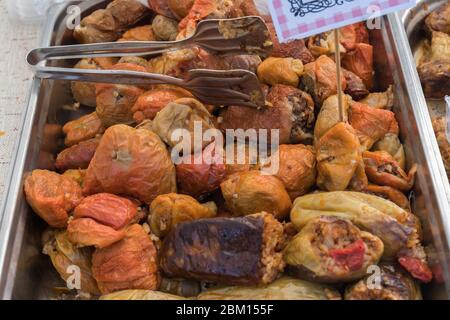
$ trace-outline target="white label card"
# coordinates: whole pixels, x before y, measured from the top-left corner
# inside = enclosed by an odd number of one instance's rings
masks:
[[[305,38],[318,33],[324,32],[354,23],[378,17],[396,11],[405,9],[415,5],[415,0],[269,0],[268,3],[270,12],[280,41],[285,42],[289,40]]]

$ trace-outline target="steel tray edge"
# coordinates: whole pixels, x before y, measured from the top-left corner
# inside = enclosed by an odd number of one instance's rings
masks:
[[[19,137],[16,142],[11,157],[9,172],[5,184],[5,188],[3,197],[0,208],[0,299],[9,299],[10,297],[5,291],[8,278],[8,266],[7,262],[10,245],[7,241],[10,239],[12,223],[14,219],[13,214],[17,205],[16,197],[19,192],[22,192],[23,182],[24,164],[29,145],[33,122],[36,111],[38,94],[41,86],[41,80],[33,77],[24,113],[21,119],[19,131]],[[41,34],[39,42],[39,46],[49,46],[53,35],[52,30],[59,13],[66,9],[65,4],[54,4],[49,8],[47,18],[41,29]]]

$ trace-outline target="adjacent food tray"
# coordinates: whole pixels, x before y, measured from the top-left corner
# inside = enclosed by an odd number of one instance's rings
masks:
[[[407,38],[413,54],[414,59],[412,60],[417,62],[421,53],[421,47],[426,37],[424,29],[424,23],[427,16],[435,10],[448,2],[448,0],[422,0],[418,2],[416,7],[404,11],[400,16],[405,27]],[[444,99],[426,99],[426,102],[430,116],[433,119],[437,117],[446,115],[446,104]],[[446,174],[443,174],[443,180],[448,179]],[[448,194],[449,199],[450,199],[450,195]]]
[[[426,17],[434,11],[448,2],[448,0],[420,0],[415,7],[404,11],[401,15],[401,19],[405,27],[407,38],[413,54],[414,60],[417,61],[421,53],[420,48],[427,36],[424,29],[425,21]],[[446,107],[444,99],[427,99],[427,102],[431,118],[445,115],[445,111]]]
[[[11,161],[12,165],[6,194],[0,214],[0,299],[53,299],[57,293],[54,287],[65,287],[52,266],[49,258],[41,253],[41,235],[46,225],[36,215],[32,214],[24,198],[22,189],[24,176],[33,169],[46,167],[46,160],[57,140],[61,138],[52,134],[52,129],[55,124],[62,124],[91,110],[85,109],[74,110],[64,107],[73,103],[68,82],[35,79],[32,84],[28,106],[23,120],[18,144]],[[390,15],[382,19],[383,25],[382,30],[374,30],[371,36],[376,38],[375,53],[376,61],[380,62],[377,71],[388,78],[382,82],[386,85],[393,84],[395,93],[395,112],[400,126],[409,164],[417,163],[419,167],[412,202],[413,212],[420,216],[423,222],[425,243],[430,251],[434,264],[433,269],[439,272],[438,281],[424,287],[424,295],[426,299],[439,299],[450,298],[450,220],[447,215],[450,211],[446,195],[450,188],[448,182],[443,180],[442,176],[445,172],[433,132],[430,119],[401,21],[397,15]],[[84,16],[104,6],[107,1],[100,0],[90,1],[69,1],[51,8],[43,33],[41,46],[68,44],[73,43],[72,32],[67,27],[67,8],[72,5],[79,5]],[[57,65],[62,67],[62,62],[58,60]]]

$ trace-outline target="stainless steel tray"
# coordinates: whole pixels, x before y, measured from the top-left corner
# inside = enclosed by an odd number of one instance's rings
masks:
[[[416,7],[406,10],[400,15],[406,31],[407,38],[413,54],[414,60],[412,61],[417,61],[420,56],[420,47],[426,37],[423,27],[425,18],[436,9],[445,4],[448,3],[448,0],[419,0]],[[444,99],[426,99],[425,97],[429,112],[432,119],[439,116],[445,116],[446,112],[446,104]],[[444,172],[443,178],[448,180],[447,176]],[[450,199],[450,194],[448,194],[448,198]]]
[[[42,254],[40,237],[45,225],[30,209],[26,203],[22,190],[24,176],[31,170],[45,166],[44,158],[50,152],[56,152],[59,137],[44,135],[45,131],[55,124],[63,124],[69,119],[77,117],[82,113],[93,111],[88,109],[74,111],[66,110],[63,106],[72,102],[68,82],[33,80],[28,107],[23,119],[19,142],[13,157],[7,192],[1,209],[0,240],[0,299],[48,299],[54,297],[54,287],[64,285],[52,267],[48,258]],[[371,36],[378,40],[375,50],[378,66],[389,79],[382,80],[385,86],[393,83],[396,94],[395,110],[400,126],[409,164],[416,162],[419,166],[412,206],[414,211],[423,221],[425,242],[434,253],[435,270],[440,270],[440,280],[423,288],[425,297],[431,299],[450,298],[450,223],[447,214],[450,210],[446,195],[449,185],[444,183],[439,174],[444,170],[432,129],[431,124],[407,42],[405,33],[400,19],[393,14],[382,19],[383,26],[382,30],[374,30]],[[41,46],[68,44],[72,42],[71,31],[66,28],[66,8],[70,5],[79,5],[84,15],[106,4],[105,0],[92,0],[90,1],[71,1],[51,8],[41,42]]]

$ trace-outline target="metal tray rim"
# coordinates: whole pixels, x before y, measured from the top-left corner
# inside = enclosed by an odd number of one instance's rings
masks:
[[[36,112],[38,94],[41,86],[41,79],[34,78],[30,86],[28,98],[24,112],[20,123],[19,138],[16,142],[12,153],[8,176],[5,182],[6,184],[0,210],[0,288],[4,285],[5,277],[3,277],[8,271],[5,266],[9,244],[5,241],[10,237],[10,226],[14,217],[5,213],[9,212],[13,212],[16,205],[13,196],[19,192],[22,186],[23,171],[26,154],[30,141],[30,137],[33,123],[32,120]],[[55,23],[59,12],[65,8],[65,4],[54,4],[48,10],[48,18],[41,29],[41,37],[39,41],[39,46],[46,46],[50,44],[52,36],[52,27]],[[2,293],[0,290],[0,297],[2,297]]]
[[[444,225],[446,239],[440,239],[446,241],[450,248],[450,217],[446,213],[450,213],[450,206],[446,195],[450,194],[450,184],[442,180],[441,174],[445,171],[442,161],[438,161],[440,155],[436,140],[434,136],[430,117],[426,108],[425,98],[421,89],[420,81],[413,63],[412,53],[409,48],[405,31],[400,17],[398,13],[386,16],[394,32],[395,45],[406,54],[400,56],[401,64],[400,68],[408,80],[408,94],[413,102],[412,108],[420,134],[421,142],[428,151],[425,155],[430,174],[430,178],[435,190],[441,218]],[[37,98],[41,85],[41,80],[35,78],[32,83],[27,108],[22,119],[20,133],[20,138],[16,143],[8,178],[9,185],[5,190],[4,200],[1,207],[0,215],[0,297],[8,299],[8,293],[1,290],[6,280],[3,276],[7,274],[7,252],[9,244],[1,239],[9,239],[11,227],[14,217],[6,213],[14,212],[16,205],[14,201],[15,195],[20,191],[22,184],[24,161],[29,144],[32,126],[32,121],[37,109]],[[45,46],[50,44],[52,36],[52,29],[60,12],[66,8],[63,3],[50,8],[47,20],[43,28],[40,45]],[[446,291],[450,292],[448,286]]]
[[[445,168],[442,159],[432,125],[430,114],[429,114],[426,101],[412,53],[410,49],[405,30],[399,13],[387,16],[393,26],[399,39],[402,50],[406,55],[401,55],[402,69],[406,77],[410,83],[408,86],[409,95],[414,99],[413,110],[417,119],[421,121],[419,127],[422,133],[421,138],[427,140],[422,142],[433,155],[426,154],[428,164],[433,174],[433,180],[436,190],[444,190],[445,192],[439,192],[439,202],[442,206],[441,213],[448,213],[442,215],[446,222],[447,232],[447,238],[450,245],[450,200],[448,197],[450,194],[450,184],[446,174]]]

